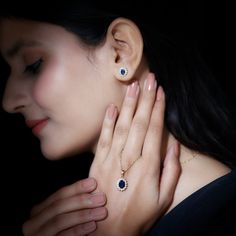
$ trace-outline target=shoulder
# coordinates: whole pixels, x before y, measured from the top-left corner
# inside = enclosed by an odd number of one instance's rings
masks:
[[[202,155],[197,155],[199,156],[187,164],[182,166],[182,172],[177,185],[173,201],[167,213],[170,211],[185,199],[189,196],[210,183],[219,178],[229,173],[232,170],[220,162],[210,157]]]
[[[236,215],[236,170],[232,170],[231,172],[218,178],[195,192],[185,199],[161,219],[147,235],[164,236],[173,235],[171,236],[179,235],[184,236],[207,235],[215,235],[213,236],[223,235],[227,236],[232,235],[236,235],[235,223]]]

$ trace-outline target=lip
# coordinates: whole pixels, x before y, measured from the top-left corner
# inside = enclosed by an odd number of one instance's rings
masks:
[[[33,134],[37,136],[46,125],[47,125],[49,118],[44,118],[46,119],[29,120],[26,121],[26,125],[30,128],[32,129]]]

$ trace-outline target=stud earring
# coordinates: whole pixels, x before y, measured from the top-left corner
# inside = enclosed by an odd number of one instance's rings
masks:
[[[124,67],[120,67],[119,70],[119,74],[121,77],[125,77],[128,73],[128,69]]]

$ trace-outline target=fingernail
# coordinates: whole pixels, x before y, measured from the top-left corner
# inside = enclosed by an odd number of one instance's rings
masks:
[[[157,85],[157,83],[154,77],[155,76],[149,75],[147,79],[145,80],[144,85],[144,90],[149,92],[150,91],[155,90]]]
[[[159,86],[158,89],[157,93],[157,97],[156,100],[159,101],[162,99],[164,92],[162,86]]]
[[[105,204],[106,200],[104,193],[97,193],[93,195],[91,195],[90,199],[93,205],[94,203],[94,205],[101,204]]]
[[[116,106],[114,104],[110,104],[107,110],[107,117],[111,120],[113,120],[115,116],[116,112]]]
[[[96,185],[96,183],[94,179],[92,178],[88,178],[84,180],[83,179],[82,185],[83,183],[83,187],[87,190],[93,189]]]
[[[137,81],[133,82],[130,86],[129,84],[127,91],[127,96],[131,98],[136,98],[139,92],[139,85]]]

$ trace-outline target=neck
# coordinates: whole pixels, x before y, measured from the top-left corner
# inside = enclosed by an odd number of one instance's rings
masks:
[[[197,152],[194,152],[188,148],[180,144],[180,155],[181,173],[175,192],[174,196],[173,201],[166,213],[167,213],[187,197],[199,189],[218,178],[232,171],[227,166],[220,162],[210,156],[205,155]],[[164,135],[165,145],[163,151],[166,151],[173,143],[175,139],[172,134],[165,130],[165,137]]]
[[[164,157],[166,154],[168,150],[174,143],[176,139],[174,137],[165,127],[163,137],[162,151],[162,154],[160,154]],[[179,157],[180,163],[186,163],[194,158],[192,157],[195,156],[195,153],[191,150],[183,145],[180,145],[180,155]]]
[[[230,172],[232,170],[220,162],[209,156],[204,155],[199,153],[194,153],[197,157],[193,158],[193,151],[186,147],[180,144],[180,158],[179,156],[181,167],[181,173],[175,192],[172,202],[168,210],[165,214],[166,214],[187,197],[202,187],[216,179]],[[163,135],[162,156],[164,156],[167,151],[174,143],[175,139],[171,133],[165,128]],[[96,153],[97,142],[93,147],[93,153]]]

